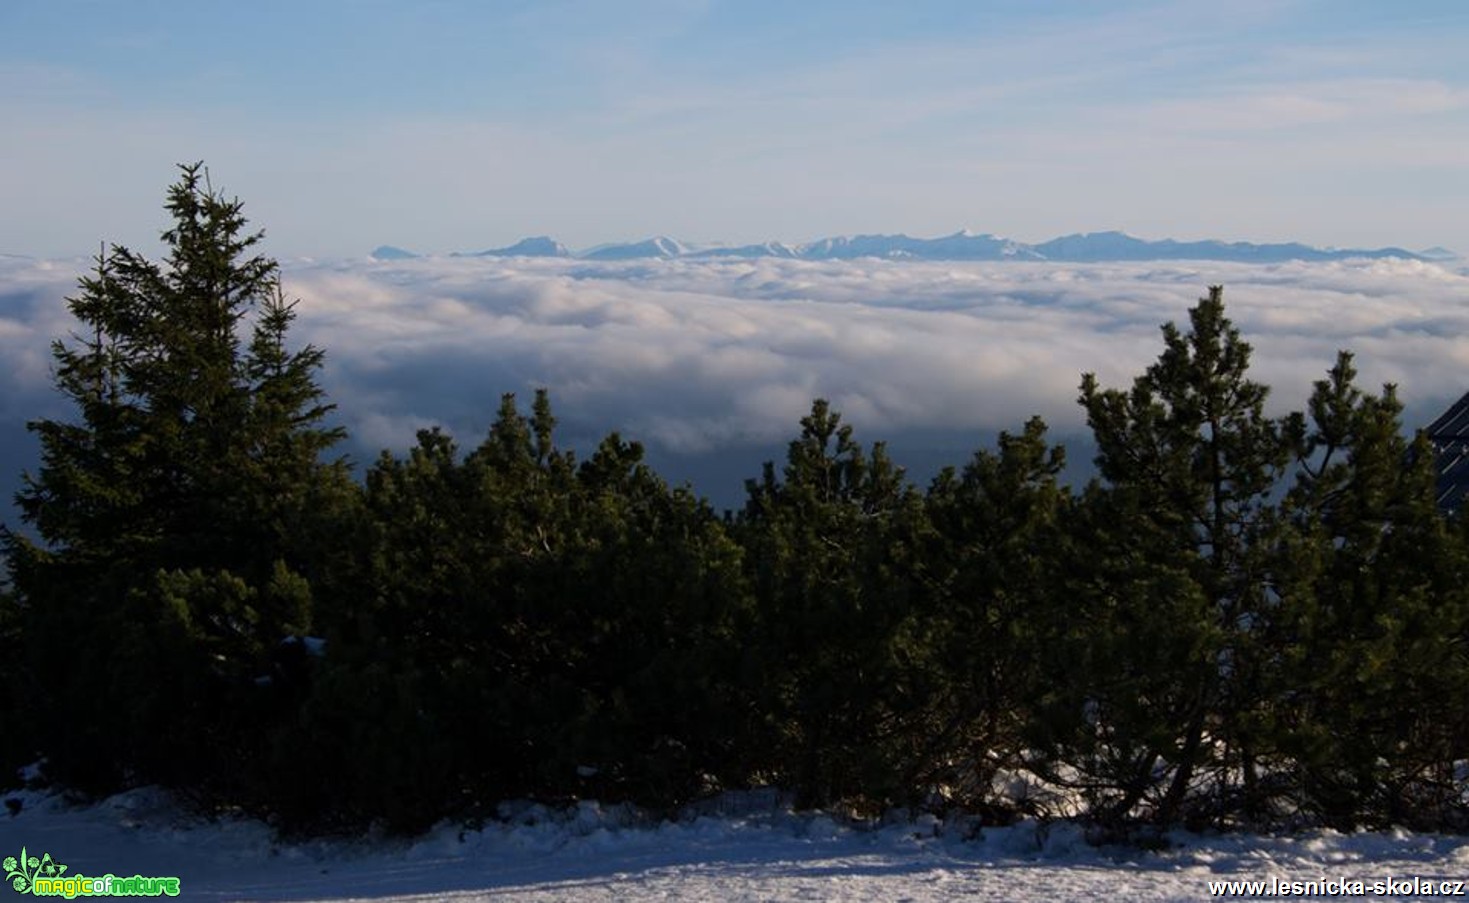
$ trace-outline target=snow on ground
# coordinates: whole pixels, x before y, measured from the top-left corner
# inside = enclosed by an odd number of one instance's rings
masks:
[[[208,821],[184,814],[162,791],[132,791],[87,807],[68,806],[61,798],[30,792],[12,795],[25,805],[15,816],[0,815],[0,857],[49,854],[73,875],[178,876],[186,898],[213,900],[776,900],[1036,901],[1106,898],[1145,901],[1208,900],[1210,880],[1358,878],[1469,877],[1469,838],[1394,833],[1345,835],[1321,832],[1294,837],[1171,835],[1172,848],[1159,853],[1088,846],[1075,826],[1025,824],[975,833],[971,825],[922,816],[863,829],[841,825],[826,815],[793,813],[771,794],[734,795],[674,822],[641,823],[624,809],[587,803],[560,813],[530,803],[504,806],[505,820],[474,831],[445,825],[414,841],[378,838],[280,843],[262,823],[243,819]]]

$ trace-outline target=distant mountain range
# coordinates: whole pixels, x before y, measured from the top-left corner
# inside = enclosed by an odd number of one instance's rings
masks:
[[[1258,244],[1246,242],[1145,240],[1117,231],[1067,235],[1034,245],[986,234],[963,231],[937,238],[916,238],[903,235],[864,235],[828,238],[800,245],[771,242],[750,245],[692,247],[662,235],[633,243],[600,245],[576,255],[547,236],[527,238],[508,247],[450,256],[475,257],[573,257],[589,260],[673,259],[678,258],[782,258],[816,260],[869,258],[965,261],[1030,261],[1089,262],[1169,260],[1200,260],[1249,262],[1318,261],[1352,258],[1396,258],[1437,261],[1458,259],[1453,252],[1438,247],[1415,253],[1401,248],[1355,249],[1319,248],[1299,243]],[[382,245],[370,255],[378,260],[396,260],[420,256],[400,248]]]

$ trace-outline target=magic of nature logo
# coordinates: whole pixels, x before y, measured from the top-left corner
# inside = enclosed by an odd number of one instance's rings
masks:
[[[38,896],[54,896],[69,899],[93,896],[176,896],[180,893],[180,880],[177,876],[157,877],[104,875],[97,878],[78,874],[66,875],[68,867],[55,860],[49,852],[39,857],[32,855],[23,847],[19,857],[6,857],[3,862],[5,880],[16,892]]]

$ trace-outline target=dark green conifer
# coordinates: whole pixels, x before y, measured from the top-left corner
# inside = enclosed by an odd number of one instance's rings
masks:
[[[244,738],[263,729],[287,692],[275,671],[283,640],[310,628],[312,589],[307,577],[321,557],[325,518],[351,498],[344,465],[320,460],[342,432],[320,425],[329,409],[314,378],[323,358],[316,348],[289,351],[285,338],[294,312],[281,295],[277,263],[253,252],[262,235],[247,232],[241,204],[213,190],[201,165],[194,164],[170,187],[166,208],[174,222],[162,235],[169,256],[161,265],[120,246],[105,250],[69,305],[80,326],[70,341],[55,341],[56,386],[75,405],[75,419],[31,422],[41,444],[41,466],[16,497],[24,519],[40,541],[12,531],[5,535],[37,706],[68,717],[37,719],[53,769],[78,782],[103,788],[122,780],[242,779],[231,767],[251,748]]]
[[[1317,382],[1309,403],[1310,431],[1297,480],[1286,500],[1293,528],[1292,541],[1282,549],[1281,607],[1269,625],[1280,665],[1273,691],[1263,697],[1260,718],[1291,768],[1281,777],[1287,804],[1341,829],[1407,824],[1436,829],[1469,824],[1455,763],[1464,759],[1469,729],[1469,660],[1462,651],[1469,625],[1469,564],[1461,528],[1444,517],[1436,505],[1434,455],[1423,438],[1404,437],[1400,403],[1391,384],[1376,396],[1358,390],[1352,356],[1343,351],[1326,379]]]
[[[932,530],[922,560],[923,605],[905,628],[906,704],[913,744],[911,784],[948,787],[948,794],[963,805],[1014,807],[1016,800],[994,800],[993,780],[1001,771],[1016,772],[1027,767],[1038,703],[1056,692],[1059,682],[1070,680],[1070,663],[1054,658],[1074,613],[1059,591],[1066,564],[1063,528],[1070,503],[1070,491],[1057,484],[1065,450],[1047,443],[1045,422],[1032,417],[1020,434],[1001,433],[996,451],[979,450],[962,470],[945,469],[932,483],[925,501]]]
[[[1129,648],[1119,648],[1106,667],[1130,679],[1151,674],[1178,689],[1142,700],[1111,697],[1125,712],[1140,704],[1149,709],[1129,717],[1131,738],[1116,738],[1136,778],[1124,781],[1113,811],[1125,813],[1147,798],[1162,822],[1188,814],[1208,819],[1218,812],[1220,792],[1239,773],[1248,785],[1254,778],[1253,742],[1236,716],[1250,694],[1258,662],[1251,627],[1270,604],[1270,562],[1279,520],[1271,494],[1293,458],[1301,430],[1298,417],[1280,421],[1264,415],[1267,387],[1248,378],[1250,347],[1225,315],[1221,287],[1214,287],[1190,312],[1190,330],[1185,333],[1171,323],[1163,326],[1164,351],[1128,391],[1101,389],[1092,374],[1084,375],[1080,398],[1098,446],[1097,464],[1107,491],[1093,496],[1117,523],[1106,553],[1123,559],[1124,585],[1099,583],[1091,601],[1114,630],[1130,621],[1138,625]],[[1194,797],[1200,788],[1213,799]]]
[[[907,742],[892,715],[893,671],[900,625],[911,615],[917,583],[914,577],[916,540],[925,527],[921,498],[878,442],[868,453],[825,400],[818,399],[801,423],[801,435],[790,443],[781,479],[769,462],[760,480],[747,480],[748,499],[737,525],[757,606],[757,624],[748,644],[746,668],[772,733],[763,753],[773,758],[767,768],[791,783],[804,804],[819,805],[842,800],[888,803],[907,791],[902,782],[909,767],[896,754]]]

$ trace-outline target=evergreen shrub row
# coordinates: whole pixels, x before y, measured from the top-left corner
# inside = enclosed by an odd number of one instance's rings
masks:
[[[85,793],[160,782],[211,806],[259,811],[291,830],[420,829],[443,817],[485,817],[504,798],[627,800],[662,811],[722,789],[774,784],[806,804],[873,813],[894,805],[965,809],[991,818],[1076,816],[1123,834],[1143,825],[1469,828],[1469,544],[1463,522],[1437,510],[1432,448],[1404,436],[1393,388],[1364,392],[1346,353],[1314,388],[1307,411],[1277,419],[1263,413],[1268,389],[1248,377],[1250,354],[1213,287],[1182,326],[1164,325],[1161,356],[1127,388],[1107,388],[1085,375],[1079,396],[1096,439],[1098,477],[1077,492],[1057,481],[1065,459],[1038,418],[918,488],[878,444],[864,445],[825,401],[815,401],[782,465],[766,464],[739,510],[724,514],[650,470],[639,445],[613,433],[583,460],[557,445],[546,393],[525,412],[506,394],[486,437],[470,449],[430,429],[404,457],[385,453],[356,479],[330,449],[341,438],[316,379],[323,351],[287,343],[294,311],[240,211],[190,165],[168,194],[167,260],[157,264],[118,246],[104,253],[70,303],[81,330],[54,345],[56,381],[76,417],[34,422],[43,458],[17,498],[28,531],[4,533],[11,583],[0,607],[0,694],[6,768],[43,758],[49,778]]]

